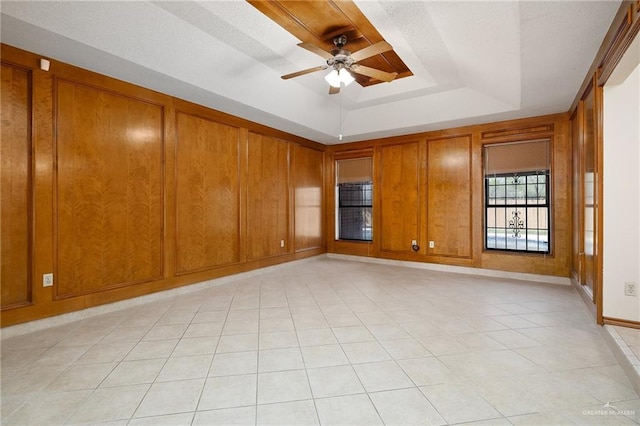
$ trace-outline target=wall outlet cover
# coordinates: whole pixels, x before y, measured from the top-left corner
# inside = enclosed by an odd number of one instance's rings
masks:
[[[43,274],[43,287],[49,287],[53,286],[53,273],[45,273],[47,274]]]
[[[630,296],[637,296],[637,283],[635,282],[625,282],[625,295]]]

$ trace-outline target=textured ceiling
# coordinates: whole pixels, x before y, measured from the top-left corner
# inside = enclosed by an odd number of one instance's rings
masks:
[[[300,41],[244,1],[183,1],[157,2],[1,1],[1,40],[8,44],[179,97],[326,144],[338,143],[338,134],[343,133],[345,142],[567,111],[620,4],[616,1],[507,1],[501,2],[355,1],[360,9],[413,72],[414,76],[365,88],[353,83],[338,94],[329,97],[323,71],[284,81],[280,75],[323,64],[323,59],[295,45]]]

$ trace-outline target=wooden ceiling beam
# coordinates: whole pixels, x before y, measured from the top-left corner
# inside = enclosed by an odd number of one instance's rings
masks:
[[[343,34],[348,38],[346,49],[352,52],[358,51],[384,40],[382,36],[352,0],[316,0],[308,1],[274,0],[246,0],[252,5],[302,42],[311,43],[327,51],[334,49],[333,38]],[[397,73],[396,79],[413,75],[407,66],[395,51],[388,51],[363,60],[358,63],[362,66],[381,70],[388,73]],[[383,81],[361,75],[354,75],[358,83],[364,87],[380,83]]]

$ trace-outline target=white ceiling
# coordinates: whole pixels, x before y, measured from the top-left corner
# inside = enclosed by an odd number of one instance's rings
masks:
[[[300,41],[244,1],[58,1],[0,1],[2,42],[283,130],[324,144],[336,144],[341,132],[346,142],[568,111],[621,2],[617,1],[470,1],[354,1],[412,71],[414,76],[364,88],[355,83],[342,90],[340,95],[329,95],[323,71],[284,81],[280,75],[323,64],[323,59],[295,45]]]

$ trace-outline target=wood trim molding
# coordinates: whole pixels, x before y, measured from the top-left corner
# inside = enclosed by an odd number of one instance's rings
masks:
[[[604,85],[618,62],[640,30],[640,10],[638,10],[638,0],[623,0],[617,12],[607,33],[602,42],[589,70],[585,76],[582,84],[573,101],[569,111],[571,113],[576,109],[578,103],[588,91],[588,87],[598,69],[602,68],[602,74],[598,80],[598,85]],[[628,25],[630,29],[624,30]]]
[[[597,254],[596,263],[596,270],[594,286],[594,301],[596,305],[596,318],[598,324],[603,324],[603,291],[604,283],[603,279],[604,235],[604,142],[603,126],[604,106],[604,88],[601,84],[595,88],[596,140],[597,176],[599,176],[596,183],[596,192],[595,203],[597,203],[596,228],[596,235],[595,233]],[[597,73],[593,80],[597,81]]]
[[[640,329],[640,322],[636,321],[621,319],[611,317],[607,317],[605,316],[602,323],[605,324],[616,326],[627,327],[629,328]]]
[[[332,158],[334,161],[337,160],[351,159],[369,157],[373,157],[374,152],[372,148],[365,149],[355,150],[348,151],[332,152]]]
[[[636,20],[636,26],[633,25],[633,20],[634,10],[632,6],[629,6],[625,17],[618,26],[613,39],[607,50],[603,60],[599,66],[598,85],[604,85],[617,65],[637,34],[640,27],[640,19]]]
[[[484,141],[496,139],[502,140],[503,139],[516,136],[529,138],[533,135],[542,134],[553,133],[554,127],[553,123],[545,125],[530,127],[502,130],[481,132],[481,139]]]

